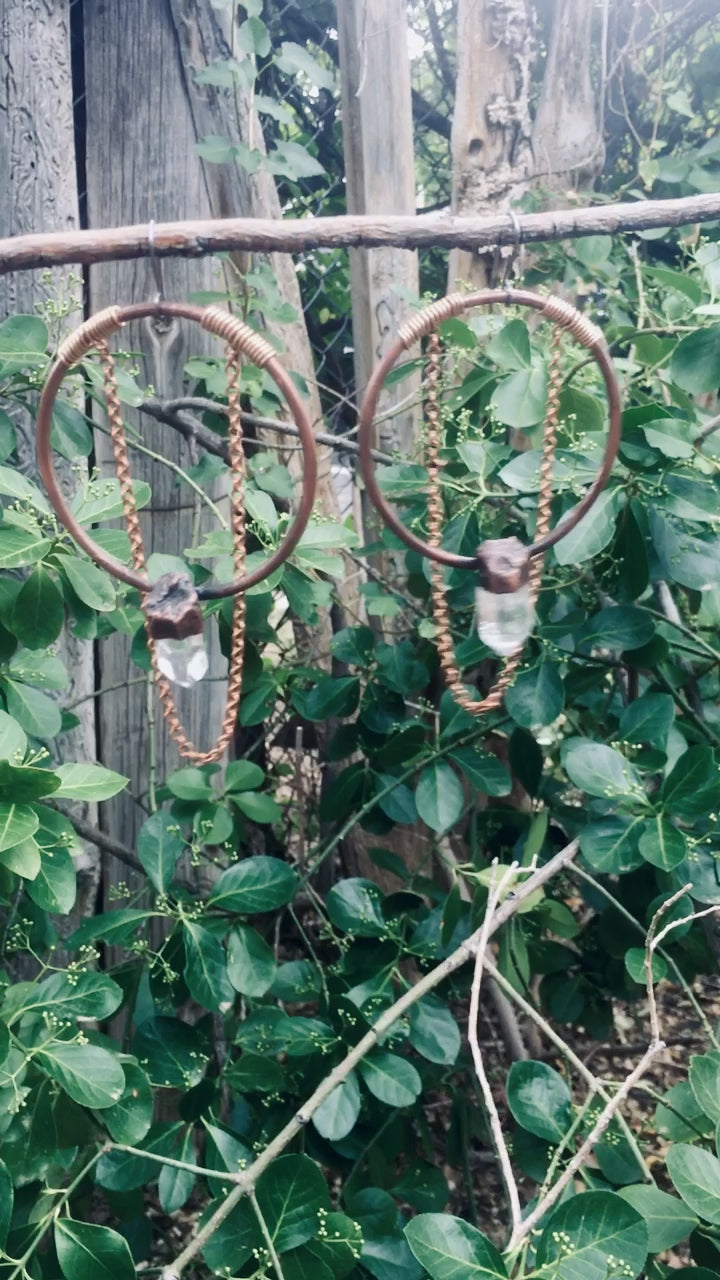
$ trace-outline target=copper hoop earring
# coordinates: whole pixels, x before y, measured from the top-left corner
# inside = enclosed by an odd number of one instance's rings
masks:
[[[563,299],[511,287],[474,293],[449,295],[418,313],[400,329],[396,339],[372,373],[360,411],[358,440],[360,467],[367,493],[385,523],[410,547],[430,561],[433,612],[440,660],[447,685],[460,705],[477,716],[498,706],[518,670],[528,629],[515,628],[511,618],[513,602],[523,596],[522,605],[531,618],[541,577],[543,553],[571,531],[590,509],[606,483],[616,457],[621,434],[621,400],[618,380],[601,330]],[[526,548],[515,537],[484,542],[473,557],[444,550],[440,545],[442,516],[439,477],[439,409],[440,347],[437,329],[442,322],[472,309],[500,304],[533,308],[554,324],[549,372],[536,537]],[[379,490],[372,453],[372,427],[383,383],[399,358],[421,339],[429,335],[427,391],[428,542],[424,541],[404,525]],[[609,425],[604,456],[595,478],[580,503],[551,530],[550,521],[552,465],[555,453],[560,387],[560,336],[565,330],[590,352],[602,372],[608,401]],[[468,694],[455,661],[441,566],[473,570],[479,575],[478,596],[495,597],[509,622],[509,642],[504,648],[499,641],[491,647],[509,659],[489,694],[479,701]]]
[[[79,546],[104,570],[140,591],[146,632],[156,682],[168,729],[182,757],[198,765],[214,762],[223,755],[234,731],[241,690],[244,644],[245,590],[267,577],[286,560],[302,536],[313,508],[317,465],[312,426],[295,387],[269,343],[246,324],[217,306],[201,307],[158,299],[153,302],[111,307],[90,318],[62,343],[42,391],[37,420],[38,466],[45,488],[59,519]],[[228,439],[232,480],[231,505],[234,556],[234,578],[229,584],[205,585],[197,589],[187,574],[168,574],[152,584],[147,575],[145,553],[133,488],[113,357],[107,340],[111,334],[128,322],[149,317],[190,319],[225,341],[228,396]],[[110,434],[132,553],[132,569],[101,548],[72,515],[59,485],[53,465],[50,434],[54,402],[65,374],[92,349],[98,350],[103,371]],[[303,487],[298,510],[280,546],[254,571],[245,573],[244,455],[238,378],[243,355],[269,373],[285,397],[298,427],[304,459]],[[178,716],[168,676],[172,669],[172,643],[196,639],[203,632],[199,601],[234,597],[231,645],[226,706],[220,734],[212,750],[198,751],[187,737]],[[192,683],[203,674],[192,651],[175,679],[182,685]]]

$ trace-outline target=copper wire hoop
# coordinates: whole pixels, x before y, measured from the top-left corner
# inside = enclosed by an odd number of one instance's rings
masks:
[[[53,464],[50,437],[53,407],[60,386],[68,370],[111,334],[129,322],[146,318],[184,318],[195,322],[222,339],[238,354],[267,370],[285,397],[299,431],[304,463],[303,485],[297,512],[281,544],[266,561],[252,571],[228,583],[198,588],[198,598],[206,600],[224,598],[242,592],[267,577],[287,559],[301,538],[313,509],[317,472],[316,452],[312,426],[296,388],[268,342],[238,318],[216,306],[202,307],[184,303],[160,301],[110,307],[90,318],[62,343],[44,386],[37,415],[37,453],[39,470],[48,496],[59,518],[74,540],[106,571],[144,593],[152,586],[151,582],[97,545],[72,514],[59,485]]]
[[[602,332],[575,308],[560,298],[511,287],[465,294],[450,294],[418,313],[399,330],[397,337],[375,368],[368,383],[359,417],[359,463],[368,496],[386,524],[411,548],[429,559],[453,568],[478,569],[478,557],[457,554],[429,544],[413,533],[405,526],[383,496],[378,485],[372,453],[372,428],[379,398],[385,379],[401,355],[445,320],[477,307],[500,304],[525,306],[537,310],[555,325],[565,329],[593,355],[603,375],[608,400],[609,426],[605,452],[600,468],[589,489],[576,507],[528,548],[529,556],[541,555],[575,527],[592,505],[606,483],[616,457],[621,435],[621,401],[619,384]]]

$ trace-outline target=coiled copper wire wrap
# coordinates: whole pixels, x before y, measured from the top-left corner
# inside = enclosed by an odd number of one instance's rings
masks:
[[[437,632],[435,641],[446,685],[459,705],[471,714],[481,715],[500,706],[507,688],[512,684],[521,661],[524,645],[509,657],[499,676],[486,696],[479,700],[471,696],[462,680],[455,658],[448,604],[442,565],[434,557],[429,561],[433,618]],[[440,458],[440,412],[438,396],[441,373],[441,343],[437,332],[433,330],[428,339],[427,349],[428,361],[425,379],[426,392],[425,409],[427,425],[426,436],[426,461],[428,476],[428,544],[432,549],[440,547],[444,515],[440,483],[440,472],[443,464]],[[549,370],[535,537],[543,538],[550,527],[552,497],[552,470],[556,447],[561,381],[561,329],[557,326],[553,329],[552,348]],[[543,558],[538,555],[530,564],[530,586],[532,599],[535,604],[541,583]]]

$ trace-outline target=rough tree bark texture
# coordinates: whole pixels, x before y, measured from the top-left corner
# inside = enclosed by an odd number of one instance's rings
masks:
[[[34,230],[59,231],[77,228],[78,220],[68,0],[5,0],[0,10],[0,174],[0,222],[5,234],[19,235]],[[37,305],[54,298],[76,298],[77,314],[69,320],[70,325],[82,318],[82,299],[78,276],[58,267],[50,273],[26,272],[0,278],[0,316],[34,312]],[[70,672],[70,684],[61,694],[63,702],[76,702],[94,692],[93,644],[77,640],[67,627],[58,644],[58,652]],[[93,760],[96,756],[94,704],[91,696],[75,707],[81,725],[61,737],[62,758],[68,760]],[[79,894],[73,921],[93,911],[100,869],[99,854],[90,844],[78,860]],[[22,471],[36,473],[34,425],[28,413],[14,415]],[[69,465],[57,459],[57,470],[69,490],[77,484]],[[78,805],[76,812],[94,822],[95,806]]]
[[[90,226],[113,225],[127,217],[141,221],[211,212],[203,166],[195,152],[196,136],[178,47],[177,32],[167,0],[95,0],[84,8],[84,37],[87,108],[87,163],[88,219]],[[102,762],[131,778],[131,792],[105,804],[102,821],[112,836],[131,845],[147,804],[151,732],[148,723],[146,686],[136,682],[141,673],[130,660],[130,636],[113,636],[99,644],[100,685],[110,690],[98,701]],[[161,328],[149,322],[124,331],[120,346],[137,354],[140,384],[152,384],[159,396],[181,394],[187,383],[182,369],[189,356],[222,351],[199,327],[175,323]],[[143,520],[147,551],[181,554],[192,540],[196,496],[187,488],[178,488],[174,473],[134,451],[131,455],[134,476],[150,481],[153,501]],[[149,262],[101,265],[90,270],[90,302],[93,312],[115,301],[139,301],[157,292]],[[187,731],[198,745],[212,743],[219,727],[225,691],[223,682],[206,683],[200,696],[187,695],[178,700]],[[162,265],[167,297],[185,299],[195,290],[217,288],[222,279],[210,259],[193,263],[174,259]],[[178,463],[189,463],[187,445],[174,433],[142,418],[143,443]],[[156,703],[159,724],[155,731],[159,780],[178,764],[177,750],[170,744]],[[104,473],[115,474],[108,439],[96,432],[97,461]],[[222,674],[225,664],[216,651],[211,656],[211,673]],[[127,870],[116,864],[115,879],[126,881]],[[133,422],[132,412],[126,409],[126,422]]]
[[[598,95],[592,81],[591,60],[593,52],[592,27],[597,8],[594,0],[556,0],[548,56],[532,133],[535,184],[554,192],[572,189],[590,181],[602,171],[604,156],[603,130],[598,111]]]
[[[168,0],[175,29],[182,81],[196,137],[215,135],[265,151],[265,146],[258,116],[247,91],[236,89],[234,95],[195,83],[194,73],[213,62],[234,56],[232,37],[232,6],[214,8],[203,0]],[[281,209],[274,178],[263,170],[249,177],[239,165],[205,165],[204,179],[207,203],[213,216],[281,217]],[[308,410],[314,425],[320,427],[322,414],[315,379],[313,357],[304,323],[295,322],[288,325],[272,325],[285,345],[284,363],[303,377],[309,388]],[[284,253],[263,255],[270,266],[284,301],[293,306],[300,320],[303,307],[293,259]],[[330,472],[333,452],[325,447],[318,450],[318,506],[326,516],[337,516],[337,503]],[[289,454],[288,465],[297,478],[301,464],[297,453]],[[232,255],[240,271],[247,269],[248,254]],[[281,447],[283,439],[273,436],[272,444]]]
[[[533,170],[530,109],[531,65],[535,47],[534,9],[530,0],[459,0],[457,20],[458,65],[456,99],[451,138],[452,166],[452,212],[461,215],[510,208],[526,190]],[[450,254],[448,281],[450,291],[464,283],[480,289],[489,282],[490,258],[458,250]]]

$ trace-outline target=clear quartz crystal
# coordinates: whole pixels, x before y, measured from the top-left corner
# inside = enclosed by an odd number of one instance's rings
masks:
[[[155,641],[155,649],[158,668],[167,679],[183,688],[189,688],[201,680],[207,674],[209,662],[203,636],[201,632],[182,639],[159,639]]]
[[[530,593],[530,585],[526,583],[513,592],[503,593],[493,592],[481,587],[476,588],[476,608],[477,628],[480,639],[493,651],[504,656],[510,655],[520,648],[530,633],[534,623],[534,607]]]

